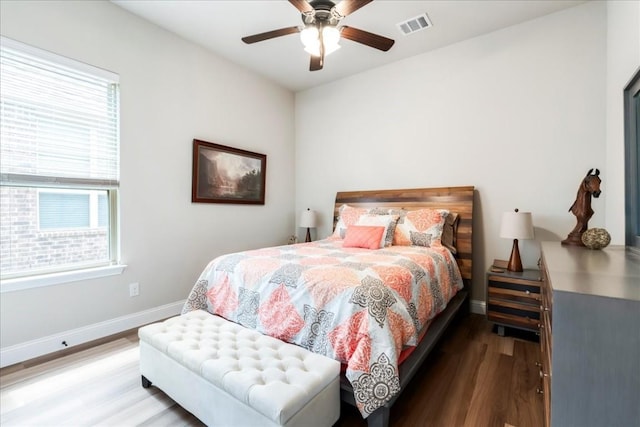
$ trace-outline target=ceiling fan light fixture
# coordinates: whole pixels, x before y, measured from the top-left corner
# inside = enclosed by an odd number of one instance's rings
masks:
[[[319,43],[319,33],[318,28],[314,25],[307,25],[300,33],[300,37],[302,42],[305,47]]]
[[[325,47],[334,46],[338,46],[340,38],[340,31],[334,26],[324,26],[323,29],[323,39]]]
[[[386,52],[393,46],[395,40],[357,28],[342,25],[338,28],[343,18],[358,10],[373,0],[287,0],[300,12],[303,26],[291,26],[252,35],[240,38],[244,43],[250,44],[292,34],[299,33],[306,52],[310,53],[309,71],[317,71],[323,69],[325,57],[340,48],[339,42],[342,38]]]
[[[314,56],[320,56],[320,34],[317,26],[313,25],[307,25],[300,33],[301,41],[305,47],[305,51]],[[334,26],[324,26],[322,29],[322,40],[324,45],[325,55],[326,56],[339,49],[340,31]]]
[[[315,43],[317,44],[310,46],[306,46],[304,50],[308,53],[313,56],[320,56],[320,50],[319,43]],[[328,47],[325,47],[325,57],[339,49],[342,46],[336,45]]]

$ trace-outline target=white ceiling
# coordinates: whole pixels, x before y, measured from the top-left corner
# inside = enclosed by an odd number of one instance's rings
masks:
[[[110,0],[115,4],[184,38],[202,46],[220,56],[254,71],[294,91],[302,90],[435,49],[580,4],[585,0],[465,0],[430,1],[376,0],[347,16],[340,23],[392,38],[397,42],[387,53],[347,40],[341,40],[341,49],[327,57],[322,71],[309,72],[309,55],[304,51],[298,35],[292,34],[249,45],[242,42],[241,37],[285,27],[302,25],[301,15],[295,7],[285,0]],[[396,24],[427,12],[433,27],[405,36],[401,33]]]

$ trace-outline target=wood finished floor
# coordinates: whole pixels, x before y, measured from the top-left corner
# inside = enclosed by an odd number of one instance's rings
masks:
[[[542,398],[535,392],[538,385],[538,343],[511,337],[500,337],[491,331],[491,325],[483,316],[471,314],[456,323],[449,336],[444,339],[406,389],[392,410],[390,424],[394,427],[432,426],[501,427],[542,427]],[[0,370],[0,425],[5,426],[203,426],[201,422],[176,404],[155,386],[148,389],[141,388],[138,366],[138,341],[136,333],[132,332],[64,356],[27,362]],[[337,427],[366,426],[356,410],[348,405],[343,405]]]

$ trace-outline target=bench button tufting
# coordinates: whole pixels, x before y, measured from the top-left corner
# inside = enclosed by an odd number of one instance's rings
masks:
[[[261,398],[245,402],[251,411],[257,411],[271,418],[272,405],[285,403],[287,393],[274,393],[273,390],[290,390],[297,395],[308,392],[310,385],[322,381],[336,381],[335,378],[322,378],[321,372],[328,371],[323,364],[327,363],[303,349],[265,337],[245,328],[239,329],[236,324],[202,311],[194,311],[171,321],[165,321],[162,329],[164,334],[153,333],[151,338],[154,346],[180,364],[193,364],[196,374],[224,388],[224,393],[233,394],[239,401],[248,398],[252,386],[267,387],[260,391],[256,391]],[[338,374],[339,366],[333,368]],[[332,412],[330,408],[322,413]],[[304,401],[300,409],[305,406]]]

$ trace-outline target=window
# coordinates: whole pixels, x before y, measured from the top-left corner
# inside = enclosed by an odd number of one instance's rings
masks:
[[[626,245],[640,250],[640,129],[640,70],[637,70],[630,82],[624,90],[624,110],[625,132],[625,241]]]
[[[3,280],[107,266],[118,263],[118,237],[117,210],[119,179],[119,86],[116,74],[81,63],[2,37],[0,47],[0,230],[1,261],[0,272]]]
[[[106,191],[96,190],[92,191],[78,190],[59,190],[41,189],[38,194],[38,208],[39,230],[56,229],[103,228],[108,225],[108,208],[107,201],[108,195]]]

